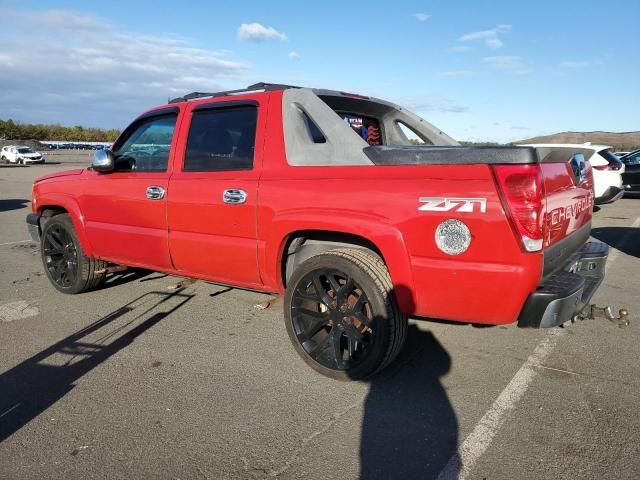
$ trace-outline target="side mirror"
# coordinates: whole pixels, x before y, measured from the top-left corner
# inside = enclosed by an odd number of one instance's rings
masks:
[[[103,173],[107,173],[113,171],[115,166],[115,159],[113,154],[110,150],[106,149],[102,149],[96,150],[91,161],[90,166],[95,171]]]

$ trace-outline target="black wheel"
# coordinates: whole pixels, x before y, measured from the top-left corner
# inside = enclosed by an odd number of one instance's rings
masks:
[[[90,290],[98,286],[106,274],[97,272],[106,268],[105,262],[87,257],[78,240],[69,214],[59,214],[46,220],[42,229],[41,248],[41,255],[47,276],[56,289],[64,293],[75,294]]]
[[[297,352],[312,368],[329,377],[345,380],[366,378],[382,370],[396,358],[406,339],[407,319],[398,309],[390,277],[385,265],[379,257],[367,251],[355,249],[337,249],[311,258],[301,264],[292,276],[287,287],[284,304],[286,327],[291,340]]]
[[[8,164],[9,162],[6,157],[2,156],[1,160],[2,160],[3,163]]]

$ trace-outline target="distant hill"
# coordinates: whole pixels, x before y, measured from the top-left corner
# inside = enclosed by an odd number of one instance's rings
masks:
[[[593,144],[610,145],[617,151],[632,150],[640,147],[640,131],[615,133],[616,132],[593,131],[595,132],[565,132],[543,136],[539,136],[519,141],[513,143],[517,144],[530,143],[577,143],[579,144],[589,142]]]

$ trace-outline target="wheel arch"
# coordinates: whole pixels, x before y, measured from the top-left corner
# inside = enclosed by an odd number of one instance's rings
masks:
[[[85,230],[84,218],[77,202],[71,197],[64,195],[56,195],[38,198],[37,213],[40,220],[40,225],[41,233],[44,226],[43,219],[45,220],[59,214],[68,214],[72,221],[79,241],[85,253],[88,257],[93,257],[93,250],[91,244],[88,239]]]
[[[356,248],[371,251],[381,258],[386,265],[383,255],[379,249],[374,243],[367,239],[358,235],[338,231],[316,230],[298,230],[293,232],[286,238],[285,243],[280,259],[280,274],[283,284],[286,285],[294,270],[302,263],[313,256],[321,254],[336,248]]]
[[[353,248],[371,251],[382,259],[389,271],[398,303],[403,313],[412,314],[415,309],[415,301],[412,294],[413,281],[409,256],[401,232],[392,226],[378,222],[374,225],[361,225],[353,221],[348,228],[336,225],[328,228],[302,228],[301,222],[294,222],[298,228],[291,228],[280,232],[278,246],[273,245],[273,249],[267,248],[268,252],[277,252],[277,257],[272,259],[276,266],[272,274],[279,290],[284,291],[288,279],[296,266],[311,257],[336,248]]]

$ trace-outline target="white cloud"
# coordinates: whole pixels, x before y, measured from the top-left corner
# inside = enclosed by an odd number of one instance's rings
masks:
[[[483,60],[486,63],[492,66],[497,68],[509,70],[515,68],[521,64],[521,59],[517,56],[492,56],[490,57],[484,57]]]
[[[243,83],[249,65],[229,57],[227,52],[200,48],[189,40],[165,35],[152,36],[120,31],[102,19],[69,11],[20,11],[0,9],[5,26],[0,32],[0,43],[3,47],[0,57],[0,111],[3,118],[11,117],[28,122],[55,122],[104,127],[122,127],[136,115],[154,105],[164,103],[167,99],[193,91],[214,91]]]
[[[284,32],[279,32],[272,27],[266,27],[259,23],[243,24],[238,28],[238,37],[241,41],[260,42],[267,40],[276,39],[282,41],[287,41],[288,39]]]
[[[441,71],[437,72],[437,75],[443,77],[456,78],[472,76],[476,73],[475,72],[468,70],[457,70],[453,71]]]
[[[7,8],[0,8],[0,14],[5,21],[8,20],[20,24],[25,24],[30,21],[35,22],[41,27],[46,30],[61,33],[67,32],[71,33],[80,31],[97,33],[112,29],[112,27],[93,15],[61,10],[31,11],[18,11]]]
[[[301,58],[301,55],[294,51],[292,51],[288,54],[288,58],[292,60],[297,60]]]
[[[533,70],[523,62],[521,58],[517,56],[492,56],[488,57],[484,57],[482,61],[494,68],[510,72],[511,73],[519,75],[527,75],[533,73]]]
[[[424,22],[430,19],[431,17],[431,15],[423,13],[415,13],[411,15],[416,19],[421,22]]]
[[[604,63],[601,61],[562,61],[559,66],[562,68],[583,68],[601,65]]]
[[[473,48],[467,45],[457,45],[459,46],[455,46],[447,48],[447,52],[460,53],[469,52],[473,50]]]
[[[499,35],[511,32],[512,26],[507,24],[500,24],[492,29],[480,31],[472,32],[459,37],[458,41],[465,42],[480,41],[484,42],[485,46],[492,49],[496,49],[501,48],[504,44]]]
[[[399,98],[396,103],[413,111],[422,113],[431,112],[464,113],[468,111],[468,107],[460,105],[455,102],[446,96],[433,94],[435,95],[421,95],[409,97]]]

